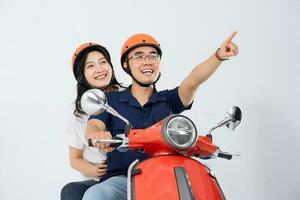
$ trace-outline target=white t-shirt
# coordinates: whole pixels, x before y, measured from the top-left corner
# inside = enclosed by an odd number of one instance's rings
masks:
[[[73,114],[74,109],[74,105],[73,108],[70,113],[69,120],[66,130],[68,141],[69,146],[81,150],[83,150],[83,159],[88,161],[92,163],[100,163],[101,161],[106,159],[106,154],[105,152],[93,147],[89,147],[87,142],[84,137],[87,123],[89,116],[83,114],[81,118],[77,117]],[[100,179],[97,177],[88,177],[83,174],[82,175],[83,180],[90,179]]]

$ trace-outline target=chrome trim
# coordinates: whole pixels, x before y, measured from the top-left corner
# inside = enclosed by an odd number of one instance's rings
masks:
[[[127,199],[130,200],[131,200],[131,172],[135,166],[139,161],[138,159],[134,161],[133,161],[129,167],[128,169],[127,176]]]
[[[222,200],[226,200],[226,198],[222,189],[219,183],[215,173],[209,166],[207,163],[204,163],[204,165],[208,171],[209,175],[213,178],[214,178],[214,181],[215,179],[217,185],[220,190],[222,196]]]
[[[117,150],[121,152],[125,152],[128,151],[129,147],[129,141],[127,137],[123,137],[123,142],[118,148],[117,146]]]
[[[162,127],[162,135],[168,145],[177,150],[185,150],[191,148],[195,145],[197,141],[198,135],[197,129],[193,121],[189,118],[183,115],[175,114],[173,115],[171,115],[165,119],[163,124]],[[195,132],[193,136],[192,136],[193,141],[191,142],[186,146],[181,146],[174,143],[171,139],[168,133],[168,130],[170,130],[170,128],[168,128],[169,123],[175,119],[176,118],[180,117],[178,118],[184,118],[184,120],[186,120],[191,123]],[[185,135],[186,135],[188,131],[184,130],[178,130],[180,133],[178,134]],[[176,130],[172,130],[175,131],[177,131]]]
[[[212,177],[216,178],[216,177],[215,173],[207,163],[204,163],[204,165],[208,171],[208,172]]]
[[[218,157],[219,152],[220,152],[219,148],[217,148],[215,152],[211,155],[211,158],[215,158]]]

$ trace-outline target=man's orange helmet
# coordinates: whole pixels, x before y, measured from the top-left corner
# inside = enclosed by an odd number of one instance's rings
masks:
[[[129,52],[135,48],[142,46],[150,46],[155,48],[160,56],[162,55],[162,52],[159,44],[156,39],[149,35],[142,33],[138,34],[136,34],[128,38],[123,45],[121,51],[121,64],[123,68],[124,69],[123,65]]]

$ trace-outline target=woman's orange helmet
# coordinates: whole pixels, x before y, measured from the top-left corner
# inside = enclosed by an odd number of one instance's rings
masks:
[[[112,65],[110,55],[108,51],[105,47],[98,44],[97,43],[89,42],[90,43],[85,43],[81,45],[77,48],[73,54],[72,59],[72,67],[73,73],[77,81],[78,76],[81,76],[78,74],[82,73],[80,68],[81,68],[79,64],[78,65],[78,60],[82,59],[82,55],[83,56],[88,52],[93,51],[97,51],[103,54],[103,55],[107,61],[111,66],[113,69]]]
[[[73,54],[72,59],[72,67],[73,69],[74,65],[75,60],[80,53],[85,49],[92,46],[100,46],[99,44],[90,42],[91,43],[85,43],[81,45],[77,48]]]
[[[135,48],[142,46],[150,46],[155,48],[160,56],[162,55],[162,52],[159,44],[156,39],[149,35],[142,33],[138,34],[136,34],[128,38],[123,45],[121,51],[121,64],[123,68],[124,69],[123,65],[129,52]]]

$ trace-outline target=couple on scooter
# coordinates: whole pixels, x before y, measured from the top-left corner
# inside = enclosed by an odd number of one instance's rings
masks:
[[[180,86],[173,89],[158,92],[155,88],[155,84],[160,76],[159,68],[162,52],[159,44],[153,37],[146,34],[139,34],[131,36],[124,44],[121,51],[121,64],[123,68],[132,78],[132,85],[123,91],[114,91],[107,94],[108,102],[117,112],[126,117],[135,129],[142,129],[152,125],[171,114],[179,113],[190,108],[195,94],[200,84],[210,77],[223,60],[227,59],[238,54],[238,47],[231,41],[236,34],[234,31],[213,54],[207,60],[195,67],[192,71],[183,81]],[[127,169],[131,162],[137,159],[142,160],[147,158],[147,155],[133,151],[121,152],[114,150],[106,144],[96,144],[96,147],[108,152],[106,160],[107,169],[106,173],[102,177],[99,183],[92,185],[84,194],[83,199],[126,199],[126,179]],[[117,118],[107,113],[102,113],[98,115],[91,116],[88,122],[86,130],[86,138],[108,139],[124,132],[124,123]]]

